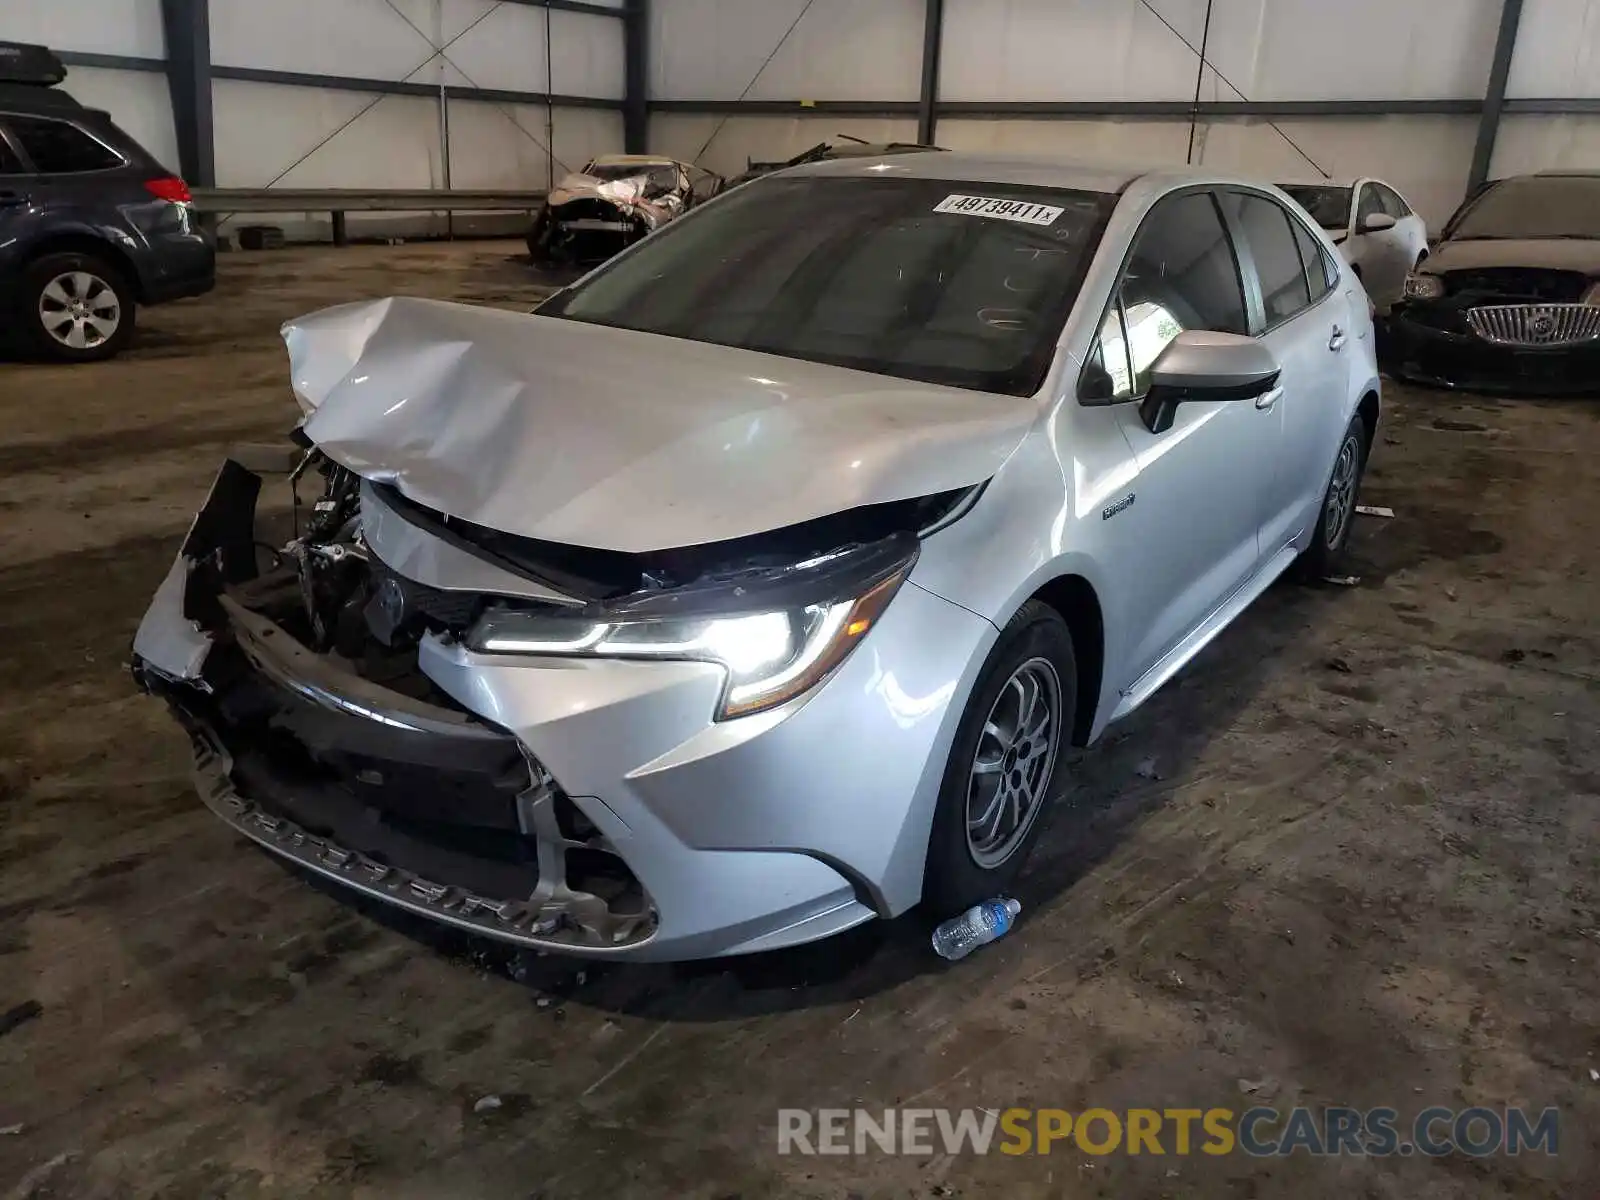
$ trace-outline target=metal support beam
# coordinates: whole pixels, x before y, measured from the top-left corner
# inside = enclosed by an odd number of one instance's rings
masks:
[[[1327,118],[1399,115],[1475,116],[1482,107],[1478,100],[1347,100],[1203,101],[1196,105],[1188,100],[1135,101],[936,101],[936,116],[987,119],[1066,118],[1111,118],[1186,121],[1196,112],[1203,119],[1266,118]],[[909,101],[716,100],[652,100],[648,106],[652,112],[774,114],[801,116],[851,115],[877,117],[920,116],[921,103]],[[1563,103],[1548,101],[1516,101],[1516,105]]]
[[[208,0],[160,0],[166,48],[166,70],[181,170],[187,181],[202,187],[215,184],[214,147]]]
[[[1485,97],[1482,107],[1477,138],[1468,179],[1467,191],[1469,196],[1488,180],[1500,120],[1505,103],[1505,92],[1523,6],[1522,0],[1502,0],[1501,19]]]
[[[623,108],[624,150],[628,153],[643,153],[647,151],[649,139],[648,121],[649,117],[649,0],[625,0],[623,11],[624,23],[624,69],[625,73]]]
[[[614,18],[621,18],[624,14],[624,9],[593,3],[587,3],[582,0],[504,0],[504,2],[535,7],[543,7],[558,11],[567,11]]]
[[[938,112],[938,82],[944,6],[943,0],[926,0],[923,57],[918,112],[918,141],[926,146],[934,143]]]

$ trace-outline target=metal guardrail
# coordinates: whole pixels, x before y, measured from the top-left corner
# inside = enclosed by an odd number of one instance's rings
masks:
[[[346,212],[440,211],[453,212],[535,211],[543,202],[547,192],[543,189],[522,191],[413,189],[391,189],[377,190],[269,188],[265,189],[199,188],[193,189],[193,209],[200,214],[229,214],[245,212],[326,212],[331,213],[334,245],[346,245]]]

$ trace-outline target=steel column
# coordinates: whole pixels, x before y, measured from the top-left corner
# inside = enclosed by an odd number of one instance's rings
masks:
[[[215,184],[214,145],[208,0],[161,0],[162,21],[166,45],[166,69],[181,170],[188,182],[202,187]]]
[[[1468,180],[1467,190],[1469,196],[1488,180],[1501,115],[1505,104],[1505,93],[1524,0],[1503,0],[1500,24]]]
[[[649,0],[626,0],[623,11],[624,27],[624,69],[625,73],[623,106],[624,150],[628,153],[644,153],[648,150],[649,90]]]
[[[926,0],[924,40],[921,81],[918,109],[918,142],[927,145],[933,144],[937,125],[939,61],[942,42],[943,0]]]

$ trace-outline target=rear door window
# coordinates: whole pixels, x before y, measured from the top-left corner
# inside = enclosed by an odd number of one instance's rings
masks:
[[[26,169],[20,157],[8,141],[4,125],[5,118],[0,116],[0,175],[16,175],[26,173]]]
[[[1336,277],[1332,269],[1331,260],[1315,237],[1299,221],[1291,221],[1292,226],[1305,268],[1310,292],[1310,302],[1314,303],[1326,295],[1333,285]]]
[[[1247,193],[1231,193],[1227,198],[1250,251],[1259,283],[1266,326],[1271,327],[1288,319],[1309,305],[1311,300],[1306,271],[1295,235],[1296,223],[1282,206],[1265,196]]]
[[[8,116],[5,120],[13,136],[37,173],[48,175],[76,174],[110,169],[123,165],[121,157],[85,132],[69,122],[47,118],[24,116]]]

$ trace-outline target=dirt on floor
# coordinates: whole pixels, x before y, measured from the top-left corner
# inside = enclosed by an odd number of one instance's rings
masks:
[[[1358,521],[1353,587],[1277,585],[1174,684],[1074,763],[1075,786],[1029,866],[1019,930],[958,965],[940,962],[917,915],[789,954],[681,967],[602,966],[508,952],[349,905],[243,843],[206,813],[190,790],[187,743],[157,702],[137,695],[125,667],[132,630],[228,445],[279,437],[296,419],[277,325],[321,305],[401,291],[523,308],[549,289],[508,242],[228,254],[213,297],[143,312],[136,346],[117,363],[79,368],[0,364],[0,1198],[377,1195],[383,1197],[1293,1197],[1306,1200],[1593,1196],[1600,1176],[1600,622],[1600,405],[1480,400],[1393,387],[1362,500],[1395,512]],[[1396,1108],[1401,1132],[1426,1107],[1559,1109],[1558,1154],[1266,1158],[1178,1151],[1168,1123],[1161,1154],[1091,1154],[1068,1139],[1039,1154],[934,1153],[780,1156],[778,1109],[1225,1109]]]

